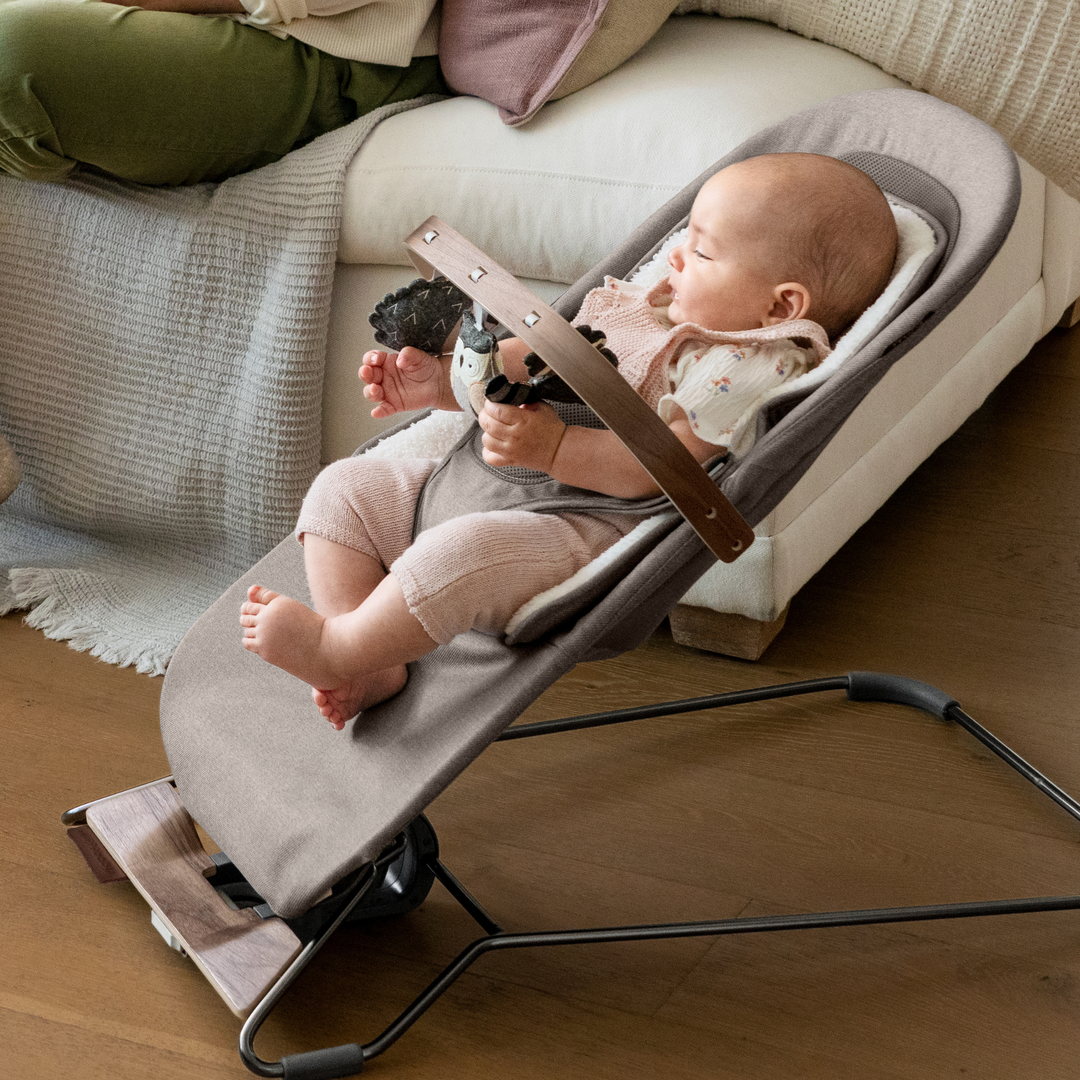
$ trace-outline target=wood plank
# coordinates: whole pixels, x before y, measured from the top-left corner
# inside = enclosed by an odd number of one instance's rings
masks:
[[[680,763],[622,745],[634,764],[606,772],[596,749],[579,743],[576,765],[561,759],[556,767],[537,758],[514,762],[501,752],[498,767],[508,781],[504,792],[489,791],[487,804],[478,804],[476,786],[457,783],[433,804],[434,820],[450,812],[459,832],[481,849],[495,842],[550,856],[588,862],[612,875],[643,871],[688,886],[708,880],[717,891],[763,897],[810,912],[1077,892],[1076,838],[1045,837],[1022,829],[1026,818],[1017,814],[1015,828],[987,824],[970,817],[906,806],[900,819],[892,802],[874,799],[876,775],[855,779],[848,767],[849,793],[747,775],[725,768],[722,759],[698,752],[700,744],[686,741]],[[667,921],[667,913],[653,917],[628,902],[625,921]],[[542,817],[528,811],[547,792],[553,810]],[[845,827],[856,816],[861,824],[854,842]],[[601,781],[590,790],[589,774]]]
[[[0,1005],[0,1038],[4,1045],[4,1076],[25,1080],[65,1080],[76,1077],[80,1080],[169,1080],[240,1080],[235,1056],[206,1047],[193,1046],[189,1040],[177,1037],[162,1044],[146,1043],[138,1038],[138,1029],[124,1024],[86,1026],[78,1013],[47,1010],[52,1015],[46,1016],[8,1006],[8,994]]]
[[[1042,960],[1003,959],[943,940],[928,941],[902,927],[888,926],[719,939],[685,985],[671,997],[659,1014],[733,1038],[767,1014],[772,1022],[757,1028],[757,1035],[794,1060],[797,1055],[856,1043],[865,1048],[868,1076],[876,1076],[879,1061],[904,1077],[1050,1077],[1062,1080],[1075,1075],[1075,1042],[1063,1030],[1027,1029],[1022,1018],[1051,1010],[1068,1016],[1080,1003],[1073,976]],[[780,908],[755,903],[747,915],[781,914]],[[974,994],[982,1006],[969,1007]],[[985,920],[988,934],[995,920]]]
[[[67,834],[80,852],[97,881],[104,884],[128,880],[126,875],[97,838],[88,825],[78,825],[67,830]]]
[[[0,1007],[111,1037],[115,1037],[206,1060],[229,1061],[233,1056],[238,1023],[199,969],[189,960],[166,946],[151,924],[145,899],[131,885],[99,886],[65,839],[60,853],[75,872],[68,881],[59,872],[65,865],[54,859],[37,867],[19,867],[0,860],[4,904],[14,911],[38,913],[36,918],[0,921],[0,951],[7,980],[0,992]]]
[[[300,951],[300,942],[282,919],[260,919],[252,909],[235,910],[226,904],[206,879],[214,873],[214,864],[198,840],[194,825],[171,784],[166,782],[126,792],[94,804],[87,812],[87,822],[102,843],[236,1016],[245,1018]]]
[[[785,624],[790,607],[786,607],[777,619],[770,621],[760,621],[736,614],[719,612],[708,608],[679,604],[670,612],[669,623],[672,637],[678,644],[719,654],[749,660],[758,660],[780,632]]]

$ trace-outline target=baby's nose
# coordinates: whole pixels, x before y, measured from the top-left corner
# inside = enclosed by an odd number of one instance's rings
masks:
[[[668,253],[667,260],[670,266],[677,271],[681,269],[682,258],[681,245],[674,248]]]

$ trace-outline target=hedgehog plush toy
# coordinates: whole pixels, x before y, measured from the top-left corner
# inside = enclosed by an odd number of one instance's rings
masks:
[[[377,342],[396,351],[410,345],[438,356],[450,332],[460,319],[461,327],[451,365],[455,394],[462,407],[477,413],[482,410],[484,398],[502,403],[520,405],[541,400],[560,402],[580,402],[580,398],[537,354],[530,352],[523,360],[530,377],[526,382],[511,383],[503,373],[496,336],[486,327],[476,325],[470,298],[445,278],[429,282],[421,278],[385,297],[375,308],[369,319]],[[603,333],[581,325],[578,330],[611,364],[618,364],[615,356],[607,347]]]

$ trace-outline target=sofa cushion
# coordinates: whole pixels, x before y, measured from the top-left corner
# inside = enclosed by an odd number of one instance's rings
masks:
[[[676,5],[676,0],[530,0],[444,0],[439,46],[441,65],[448,84],[459,93],[477,96],[498,106],[502,120],[514,126],[526,122],[550,99],[562,97],[596,81],[637,52],[660,27]]]
[[[636,56],[596,83],[545,107],[523,129],[504,126],[495,107],[475,98],[454,98],[396,116],[379,125],[349,167],[339,261],[352,263],[407,264],[402,239],[430,214],[437,214],[516,275],[571,283],[621,242],[628,233],[702,171],[751,134],[823,99],[856,90],[903,85],[876,67],[848,53],[760,23],[693,15],[672,17]]]

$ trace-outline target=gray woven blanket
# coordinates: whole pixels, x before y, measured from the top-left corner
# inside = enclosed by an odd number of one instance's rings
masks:
[[[0,510],[0,613],[30,607],[29,623],[111,662],[160,674],[187,627],[231,582],[286,535],[319,464],[323,364],[346,166],[368,133],[384,117],[434,99],[427,98],[386,107],[318,140],[273,165],[221,184],[169,190],[139,187],[82,172],[63,184],[39,184],[0,177],[0,426],[22,461],[24,481]]]

